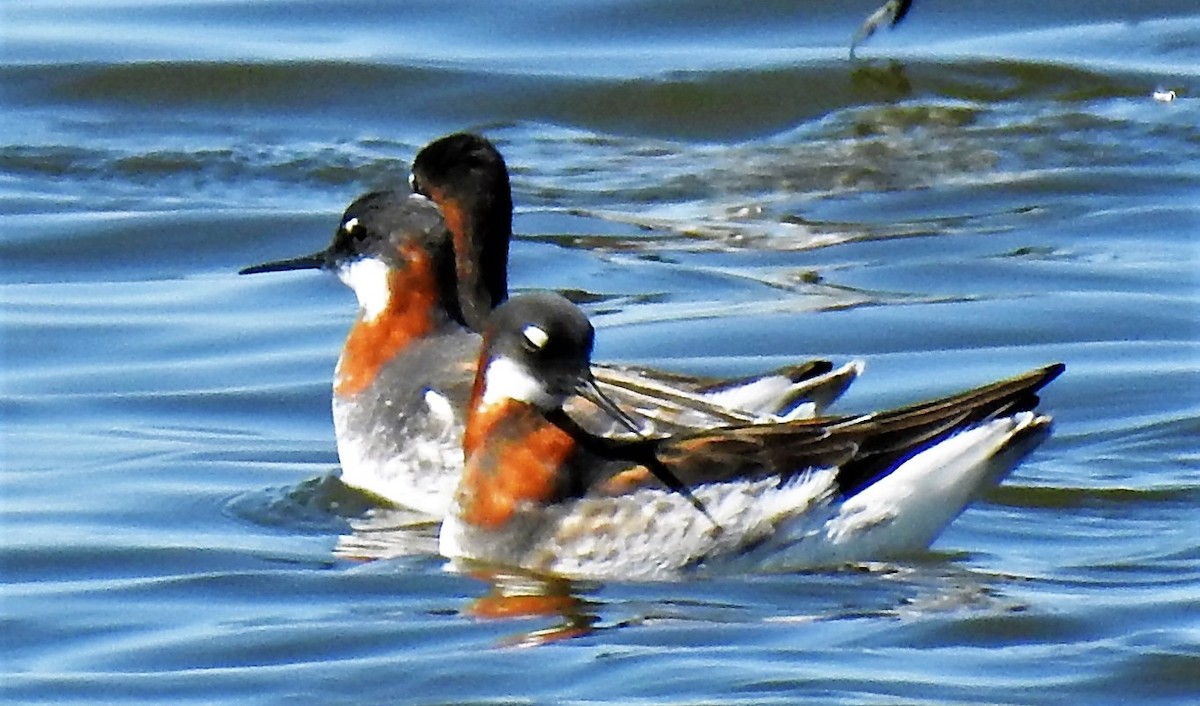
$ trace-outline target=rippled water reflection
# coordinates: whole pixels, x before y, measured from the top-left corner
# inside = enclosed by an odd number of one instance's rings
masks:
[[[870,4],[776,1],[743,5],[700,2],[495,3],[182,3],[46,2],[0,9],[0,262],[3,371],[2,696],[13,702],[677,703],[1192,703],[1200,692],[1200,547],[1195,539],[1200,429],[1196,233],[1200,224],[1200,16],[1188,2],[1058,4],[919,1],[903,28],[874,37],[856,65],[845,60],[848,39]],[[868,370],[839,409],[862,410],[938,394],[1058,359],[1069,369],[1043,396],[1056,433],[1009,481],[963,515],[928,553],[909,562],[800,574],[712,577],[671,584],[544,582],[487,568],[449,573],[433,551],[435,532],[340,486],[328,408],[330,372],[354,304],[340,284],[317,276],[235,277],[237,267],[325,243],[343,207],[362,189],[402,182],[414,150],[433,137],[462,127],[487,131],[509,157],[518,207],[511,279],[519,288],[568,288],[599,323],[598,356],[733,375],[807,356],[866,359]]]

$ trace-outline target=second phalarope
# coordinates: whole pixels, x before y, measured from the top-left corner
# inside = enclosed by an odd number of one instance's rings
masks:
[[[439,542],[443,555],[571,577],[664,578],[689,570],[749,562],[795,568],[892,558],[925,548],[984,489],[1004,478],[1050,432],[1051,418],[1035,412],[1036,392],[1064,370],[1060,363],[942,399],[871,414],[754,425],[725,426],[648,439],[616,440],[589,435],[562,408],[571,393],[588,390],[593,329],[581,310],[557,294],[528,294],[515,297],[496,309],[488,324],[470,403],[464,440],[465,466],[451,512],[443,522]]]

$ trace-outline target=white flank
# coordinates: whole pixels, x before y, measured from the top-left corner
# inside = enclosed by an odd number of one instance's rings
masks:
[[[753,414],[757,422],[774,422],[808,418],[816,415],[819,406],[827,404],[840,394],[840,388],[831,395],[827,393],[815,396],[816,403],[801,403],[784,414],[779,414],[781,405],[795,397],[798,391],[812,391],[837,378],[845,378],[842,389],[862,373],[866,363],[855,360],[823,375],[797,383],[782,375],[771,375],[758,378],[738,386],[721,389],[704,395],[708,403],[729,409]]]
[[[431,415],[439,421],[444,426],[448,427],[454,423],[455,419],[454,409],[449,399],[444,395],[432,389],[427,389],[424,394],[424,399]]]
[[[828,529],[828,539],[850,559],[881,558],[925,548],[983,490],[992,486],[1011,471],[1019,457],[1004,453],[1015,437],[1030,428],[1049,425],[1049,418],[1024,411],[1012,416],[990,420],[948,438],[912,457],[887,476],[848,500]]]
[[[774,411],[773,405],[786,395],[792,386],[792,380],[780,375],[769,375],[739,386],[725,389],[705,395],[711,403],[722,407],[744,411],[756,415],[768,414]]]
[[[489,363],[485,373],[483,396],[483,404],[488,405],[499,403],[509,399],[532,404],[542,409],[548,409],[560,402],[549,393],[542,382],[529,373],[527,369],[506,357],[498,357]]]
[[[374,258],[361,258],[353,261],[339,268],[338,275],[342,282],[354,291],[365,319],[371,321],[378,317],[386,308],[390,299],[390,292],[388,278],[388,266],[381,260]]]

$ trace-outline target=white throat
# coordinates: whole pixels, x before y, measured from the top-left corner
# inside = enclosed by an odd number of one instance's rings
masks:
[[[528,369],[506,357],[494,358],[489,364],[485,372],[482,400],[484,405],[496,404],[508,399],[530,404],[542,409],[549,409],[561,402],[548,392],[543,383],[529,373]]]
[[[354,291],[365,320],[370,321],[374,320],[386,309],[390,299],[389,276],[389,268],[382,260],[375,258],[365,258],[352,261],[337,270],[341,281]]]

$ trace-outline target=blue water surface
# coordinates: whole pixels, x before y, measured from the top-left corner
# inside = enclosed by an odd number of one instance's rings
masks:
[[[144,2],[53,0],[0,6],[0,263],[2,470],[0,474],[0,697],[11,703],[795,704],[1194,703],[1200,699],[1200,308],[1200,9],[1186,0],[1072,3],[918,0],[904,25],[873,37],[850,63],[847,43],[873,2],[650,0],[579,2]],[[413,153],[432,138],[461,129],[481,130],[497,142],[512,166],[517,232],[510,279],[517,289],[570,289],[598,323],[598,357],[710,374],[742,374],[812,356],[866,361],[866,373],[837,408],[848,413],[910,402],[1061,360],[1069,371],[1042,394],[1056,432],[1010,479],[963,514],[928,552],[908,560],[810,572],[709,577],[669,583],[536,581],[520,576],[448,572],[436,552],[435,532],[340,485],[329,408],[331,371],[355,304],[341,284],[313,273],[238,278],[238,267],[322,248],[346,204],[367,188],[404,183]]]

